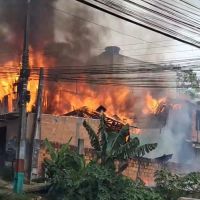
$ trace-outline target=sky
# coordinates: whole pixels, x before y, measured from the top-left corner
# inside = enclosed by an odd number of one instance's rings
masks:
[[[99,36],[99,41],[94,49],[94,53],[98,54],[102,52],[105,46],[110,46],[112,45],[121,47],[121,54],[145,61],[158,62],[167,60],[168,61],[176,59],[197,58],[200,56],[200,50],[195,47],[188,45],[182,43],[175,40],[154,32],[109,15],[93,8],[91,8],[73,0],[68,0],[66,5],[66,0],[58,0],[56,7],[61,10],[62,10],[75,17],[79,17],[86,20],[91,27],[97,32],[103,32]],[[62,36],[62,31],[59,32],[59,28],[55,28],[56,32],[57,40],[60,41],[65,40]],[[76,12],[77,7],[81,7],[81,8],[86,10],[88,14]],[[200,4],[198,0],[193,0],[189,2],[191,2],[200,7]],[[176,1],[168,1],[176,3]]]

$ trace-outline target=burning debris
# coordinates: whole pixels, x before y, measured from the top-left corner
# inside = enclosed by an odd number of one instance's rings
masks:
[[[79,109],[75,110],[64,115],[65,116],[73,116],[85,118],[99,119],[101,118],[101,114],[102,110],[104,113],[106,110],[107,109],[102,106],[99,106],[96,111],[92,111],[88,109],[90,108],[84,107],[83,107]],[[119,132],[123,126],[124,125],[126,125],[120,121],[116,120],[113,118],[106,116],[105,117],[105,121],[107,130],[112,131],[114,131]]]
[[[163,156],[158,157],[154,159],[155,161],[162,164],[166,164],[170,159],[172,159],[173,154],[167,154],[169,155],[164,154]]]

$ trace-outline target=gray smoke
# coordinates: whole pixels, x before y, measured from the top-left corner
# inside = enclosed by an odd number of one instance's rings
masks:
[[[55,0],[32,0],[31,5],[30,41],[31,53],[39,52],[43,54],[48,65],[49,58],[54,59],[54,64],[53,68],[57,70],[65,68],[70,70],[69,66],[73,65],[75,66],[84,64],[91,55],[92,47],[98,45],[99,33],[95,32],[91,24],[84,20],[85,19],[95,17],[85,9],[82,7],[77,6],[74,8],[72,13],[77,13],[82,16],[82,19],[66,14],[68,12],[66,8],[62,12],[62,6],[58,7],[61,1]],[[0,63],[4,63],[9,60],[13,60],[15,58],[20,61],[22,53],[24,30],[26,7],[26,0],[0,0],[0,38],[1,48],[4,53],[0,58]],[[49,71],[52,82],[46,82],[46,88],[44,89],[51,91],[47,98],[52,100],[44,112],[53,113],[61,105],[57,105],[56,94],[59,93],[57,81],[55,83],[56,73],[52,73]],[[63,80],[69,80],[69,77],[65,76],[63,72],[56,75]],[[63,39],[61,42],[56,40],[56,31],[59,31]],[[71,88],[63,84],[69,92],[70,90],[74,91],[74,84]],[[75,2],[63,2],[67,9],[69,4],[73,4]],[[34,64],[37,68],[37,62],[35,59]],[[60,26],[56,27],[57,23]],[[66,108],[69,105],[65,104]],[[48,67],[50,66],[43,66]]]
[[[158,143],[158,146],[156,150],[152,152],[148,155],[150,158],[154,158],[162,156],[162,155],[173,154],[171,161],[170,159],[171,162],[182,163],[182,166],[185,166],[187,171],[193,171],[199,169],[199,166],[197,169],[197,165],[198,161],[191,141],[192,141],[193,128],[193,121],[194,121],[193,117],[195,110],[193,106],[190,105],[192,104],[187,103],[183,103],[181,109],[177,110],[170,110],[166,126],[163,128],[160,134],[159,133],[155,134],[157,132],[153,132],[149,134],[153,141]],[[187,168],[187,166],[190,166],[190,169]]]
[[[63,73],[58,72],[58,75],[61,80],[68,81],[68,83],[62,83],[62,87],[65,91],[62,89],[60,97],[62,98],[65,94],[66,91],[76,93],[75,87],[76,81],[73,81],[74,76],[68,73],[71,68],[75,69],[76,68],[81,65],[85,65],[88,60],[91,56],[93,47],[99,44],[99,35],[103,33],[101,31],[97,32],[95,30],[85,19],[89,18],[96,18],[84,8],[78,6],[73,9],[73,13],[78,13],[82,16],[81,18],[66,14],[67,12],[63,14],[58,7],[58,9],[54,17],[54,21],[57,20],[55,23],[57,24],[56,30],[60,35],[62,37],[62,41],[55,41],[46,45],[44,49],[44,55],[47,55],[47,57],[53,58],[55,62],[55,66],[54,69],[63,71]],[[59,93],[59,88],[57,83],[49,82],[48,87],[50,91],[56,91],[53,93],[49,94],[48,99],[52,99],[50,103],[44,112],[51,113],[57,111],[60,113],[66,112],[62,109],[70,110],[71,106],[70,99],[63,99],[62,106],[58,103],[55,97],[55,93]],[[49,71],[51,77],[55,77],[55,71],[53,72]],[[83,77],[80,73],[80,75],[75,75],[76,79],[78,77]],[[73,84],[69,83],[70,79]],[[55,34],[55,28],[54,31]]]
[[[192,149],[192,145],[187,141],[191,141],[192,123],[192,110],[190,106],[186,104],[185,103],[183,108],[179,110],[170,110],[167,123],[160,137],[159,145],[159,149],[161,150],[163,154],[165,153],[173,154],[172,161],[175,161],[181,163],[191,164],[191,163],[194,158],[194,153]]]
[[[26,4],[26,0],[0,0],[0,35],[1,49],[5,51],[0,61],[3,62],[17,56],[21,56],[23,44],[24,26],[25,22]],[[30,42],[30,46],[35,50],[43,48],[48,42],[53,42],[54,36],[54,23],[53,19],[54,15],[54,10],[52,7],[57,0],[45,0],[41,1],[39,0],[35,0],[31,2],[31,11]]]

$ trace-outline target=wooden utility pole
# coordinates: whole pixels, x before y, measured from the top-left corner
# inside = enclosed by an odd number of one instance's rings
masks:
[[[24,41],[22,60],[22,67],[20,73],[19,83],[18,87],[19,103],[19,109],[20,119],[18,139],[18,143],[16,159],[15,178],[14,179],[14,192],[19,193],[23,192],[24,176],[25,163],[26,149],[26,129],[27,117],[27,113],[26,106],[27,108],[27,103],[30,99],[30,94],[27,90],[27,87],[30,70],[29,72],[29,42],[30,22],[30,4],[31,0],[27,0],[26,18],[25,20]]]
[[[37,98],[36,107],[36,111],[34,123],[32,139],[31,144],[30,164],[29,175],[29,180],[31,180],[38,177],[38,159],[40,147],[41,137],[41,120],[42,102],[42,98],[44,82],[44,73],[43,68],[40,68],[40,72],[39,81]]]

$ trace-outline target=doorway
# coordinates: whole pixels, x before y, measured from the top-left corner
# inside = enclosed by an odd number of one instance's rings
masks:
[[[5,159],[6,155],[6,131],[7,133],[6,127],[0,127],[0,167],[4,166]]]

